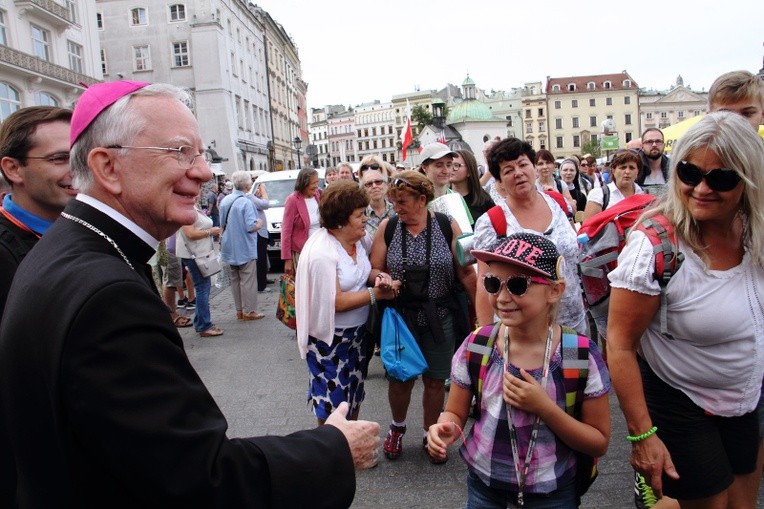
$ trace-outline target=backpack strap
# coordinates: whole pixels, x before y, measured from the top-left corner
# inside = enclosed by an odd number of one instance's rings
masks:
[[[678,243],[674,226],[665,215],[657,214],[646,219],[637,225],[636,229],[645,233],[653,246],[653,252],[655,256],[655,271],[653,277],[658,281],[660,288],[660,330],[662,335],[670,340],[675,338],[668,332],[667,319],[667,286],[670,280],[680,267],[684,259],[683,253],[679,252]]]
[[[468,370],[470,375],[472,389],[477,402],[475,407],[479,412],[484,378],[487,371],[495,340],[501,324],[498,322],[495,324],[483,326],[475,330],[468,338],[467,351]]]
[[[567,327],[562,327],[562,342],[561,349],[562,359],[563,381],[565,392],[565,409],[568,414],[576,418],[580,417],[580,411],[584,398],[584,392],[588,378],[589,338],[577,334],[575,330]]]
[[[499,205],[495,205],[486,212],[489,217],[492,225],[497,235],[497,238],[500,239],[506,237],[507,227],[506,217],[501,206]]]
[[[395,231],[399,218],[396,214],[388,219],[388,222],[385,229],[384,234],[384,238],[386,246],[389,246]]]
[[[602,184],[603,194],[603,199],[602,210],[606,209],[609,203],[610,195],[611,192],[609,188],[608,184]]]
[[[451,226],[451,222],[448,215],[439,212],[435,212],[435,218],[437,221],[442,233],[443,233],[449,247],[450,248],[453,238],[453,230]]]

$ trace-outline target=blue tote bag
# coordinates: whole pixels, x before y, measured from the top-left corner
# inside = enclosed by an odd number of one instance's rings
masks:
[[[402,316],[392,307],[387,307],[384,311],[381,328],[381,357],[386,370],[389,376],[397,380],[404,382],[416,377],[428,369],[428,365],[421,351],[417,342]]]

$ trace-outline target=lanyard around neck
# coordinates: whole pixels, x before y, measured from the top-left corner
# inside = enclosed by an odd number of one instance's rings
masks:
[[[507,407],[507,413],[510,436],[511,448],[518,487],[518,507],[522,508],[524,504],[523,492],[533,453],[537,439],[540,417],[535,414],[532,429],[523,465],[520,464],[517,432],[512,419],[512,408],[509,404]],[[549,326],[546,342],[543,366],[540,382],[542,389],[546,390],[549,371],[551,353],[552,335],[552,327]],[[505,326],[504,337],[504,354],[505,370],[509,371],[509,328]]]
[[[0,213],[9,221],[22,230],[35,236],[39,239],[41,238],[41,235],[35,232],[28,227],[20,221],[9,212],[2,207],[0,207]]]

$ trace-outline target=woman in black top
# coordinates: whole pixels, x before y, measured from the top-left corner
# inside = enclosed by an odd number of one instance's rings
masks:
[[[587,198],[585,192],[581,187],[579,168],[576,159],[572,158],[573,159],[565,159],[560,166],[560,173],[563,183],[566,184],[572,198],[576,201],[577,211],[583,211],[586,205]]]
[[[457,150],[456,155],[453,159],[453,172],[450,179],[452,190],[461,194],[471,214],[471,225],[473,225],[477,219],[489,209],[495,205],[489,194],[481,187],[477,167],[477,163],[473,154],[467,150]]]

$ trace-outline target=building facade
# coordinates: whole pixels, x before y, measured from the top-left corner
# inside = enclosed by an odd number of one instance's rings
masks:
[[[330,165],[328,130],[327,118],[328,118],[327,108],[311,108],[311,122],[309,128],[309,132],[310,143],[316,147],[316,154],[311,162],[311,166],[328,168]]]
[[[646,129],[653,127],[661,129],[705,113],[707,108],[708,92],[696,92],[684,86],[682,77],[678,76],[676,83],[669,91],[640,91],[639,96],[639,104],[641,128],[640,133]]]
[[[625,147],[627,142],[640,136],[638,86],[626,71],[614,74],[553,78],[548,76],[546,89],[549,141],[546,148],[559,158],[581,153],[584,146],[591,141],[599,142],[603,130],[602,123],[606,120],[611,120],[614,126],[612,134],[618,137],[620,147]]]
[[[522,101],[521,124],[522,133],[521,138],[525,139],[535,150],[544,149],[549,149],[549,131],[547,119],[548,112],[546,96],[541,82],[526,82],[521,92]]]
[[[335,166],[341,162],[347,162],[354,163],[360,161],[357,150],[355,124],[354,123],[355,115],[353,110],[349,110],[344,112],[331,115],[327,121],[330,162],[330,166]]]
[[[90,85],[101,81],[103,77],[101,66],[95,0],[68,0],[59,2],[52,0],[7,0],[0,3],[0,122],[13,112],[23,107],[38,105],[48,105],[72,108],[85,87],[81,84]]]
[[[377,99],[376,101],[359,105],[354,110],[355,115],[354,122],[356,133],[357,154],[359,163],[366,155],[377,155],[387,162],[394,163],[396,159],[396,140],[394,124],[395,120],[395,113],[391,102],[382,103]]]

